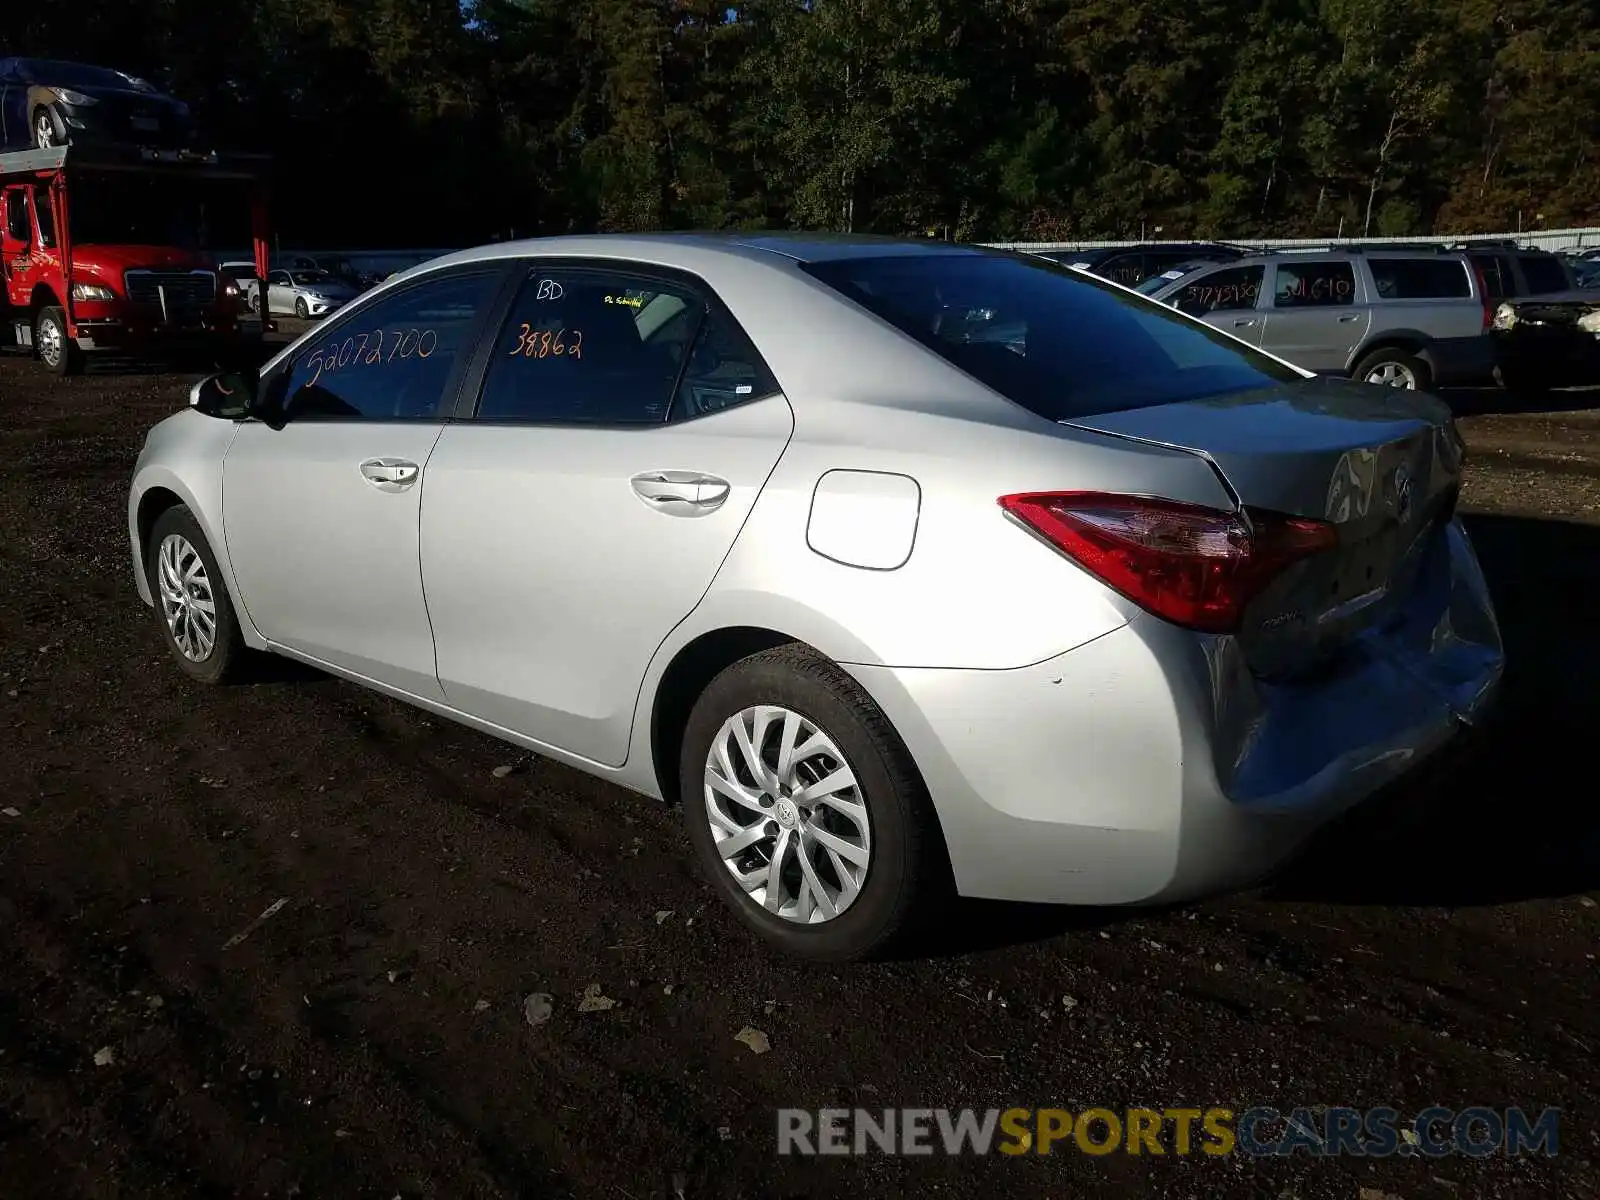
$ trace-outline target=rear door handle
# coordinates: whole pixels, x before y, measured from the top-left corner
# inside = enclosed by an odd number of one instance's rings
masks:
[[[1256,325],[1256,319],[1236,319],[1233,323],[1234,327],[1247,327]]]
[[[1340,315],[1337,320],[1342,323],[1346,323],[1355,321],[1359,319],[1359,314],[1354,313]]]
[[[669,515],[700,516],[713,511],[725,502],[731,491],[730,483],[717,477],[692,471],[660,470],[640,473],[629,479],[632,490],[647,505]]]
[[[358,468],[366,480],[381,491],[396,492],[405,490],[416,482],[420,469],[416,463],[396,458],[374,458],[363,461]]]

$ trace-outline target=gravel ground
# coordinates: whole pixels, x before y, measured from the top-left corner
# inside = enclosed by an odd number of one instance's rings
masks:
[[[1600,820],[1586,740],[1595,735],[1600,579],[1600,416],[1579,396],[1564,413],[1493,412],[1498,397],[1465,397],[1470,523],[1495,591],[1511,656],[1504,706],[1464,759],[1357,816],[1272,889],[1171,911],[1091,914],[969,903],[952,914],[946,942],[920,959],[844,969],[792,965],[750,942],[699,881],[673,812],[354,687],[285,665],[264,682],[213,691],[188,685],[169,662],[129,577],[122,505],[144,429],[183,402],[185,378],[155,374],[51,381],[29,362],[0,364],[0,1189],[6,1197],[175,1196],[682,1197],[886,1195],[1339,1198],[1592,1197],[1600,1192],[1596,1004]],[[777,1159],[777,1107],[1389,1106],[1410,1113],[1433,1104],[1563,1109],[1559,1156],[1526,1158],[1090,1157],[1067,1145],[1048,1157]],[[553,1013],[534,1028],[523,1011],[529,993],[548,993]],[[764,1055],[734,1039],[748,1025],[769,1037]],[[615,1005],[579,1004],[593,986]]]

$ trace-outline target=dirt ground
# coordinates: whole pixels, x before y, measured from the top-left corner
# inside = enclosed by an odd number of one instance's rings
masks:
[[[132,585],[124,522],[125,485],[146,428],[184,402],[185,377],[147,374],[53,381],[28,361],[1,359],[0,380],[0,1195],[8,1197],[353,1196],[815,1197],[868,1195],[1357,1198],[1572,1197],[1600,1195],[1600,1020],[1595,1001],[1600,933],[1600,818],[1592,742],[1600,709],[1600,417],[1594,397],[1562,397],[1571,411],[1515,412],[1493,393],[1461,398],[1472,462],[1464,503],[1499,605],[1510,657],[1505,703],[1468,758],[1350,822],[1272,889],[1168,912],[1080,913],[969,903],[952,914],[946,942],[921,959],[823,970],[780,960],[741,934],[697,876],[675,813],[344,683],[286,667],[261,683],[207,691],[179,677]],[[778,1107],[1380,1106],[1411,1113],[1433,1104],[1563,1109],[1558,1157],[1336,1159],[1085,1156],[783,1159],[774,1154]],[[523,998],[551,994],[552,1018],[531,1028]],[[745,1025],[769,1035],[765,1055],[734,1039]],[[591,984],[617,1004],[580,1011]]]

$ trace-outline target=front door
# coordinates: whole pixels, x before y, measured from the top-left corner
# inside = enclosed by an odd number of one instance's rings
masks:
[[[434,275],[354,312],[301,347],[282,375],[263,384],[282,391],[287,422],[280,430],[254,420],[243,423],[224,460],[224,531],[243,607],[261,634],[279,645],[425,698],[441,699],[419,569],[419,513],[424,475],[501,273],[481,270]]]
[[[422,508],[423,575],[443,688],[453,706],[507,729],[607,766],[622,765],[643,676],[660,643],[704,596],[793,430],[792,412],[760,358],[731,317],[697,284],[648,272],[533,267],[497,338],[475,417],[447,427],[430,461]]]
[[[1337,374],[1348,370],[1350,358],[1364,339],[1371,319],[1370,302],[1349,259],[1341,260],[1276,261],[1269,307],[1264,314],[1265,325],[1260,347],[1309,371]]]
[[[14,306],[27,309],[32,284],[30,256],[33,247],[32,228],[28,198],[30,184],[9,185],[0,190],[0,279],[4,280],[5,298]]]
[[[1258,307],[1264,267],[1260,265],[1224,267],[1196,275],[1181,288],[1173,299],[1179,310],[1252,345],[1260,346],[1263,329],[1263,314]]]

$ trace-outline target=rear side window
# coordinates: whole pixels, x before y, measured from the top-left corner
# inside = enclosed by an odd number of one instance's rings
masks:
[[[1559,261],[1552,256],[1526,256],[1519,259],[1529,295],[1542,295],[1565,291],[1570,288],[1566,275]]]
[[[1034,258],[974,252],[843,259],[805,264],[805,270],[995,391],[1048,420],[1066,420],[1103,413],[1231,394],[1302,378],[1296,371],[1168,308]]]
[[[1458,258],[1427,258],[1405,259],[1376,258],[1368,261],[1378,296],[1387,300],[1418,299],[1465,299],[1471,296],[1470,282],[1465,263]]]
[[[527,277],[500,332],[476,415],[485,420],[591,425],[651,425],[694,417],[773,394],[778,388],[752,346],[731,319],[691,287],[624,273],[536,267]]]
[[[1355,304],[1355,278],[1353,268],[1348,260],[1311,262],[1281,262],[1277,265],[1274,288],[1274,308],[1290,308],[1346,306]]]
[[[1257,265],[1219,270],[1193,280],[1180,289],[1175,299],[1180,310],[1193,316],[1201,316],[1208,312],[1255,309],[1265,268]]]

